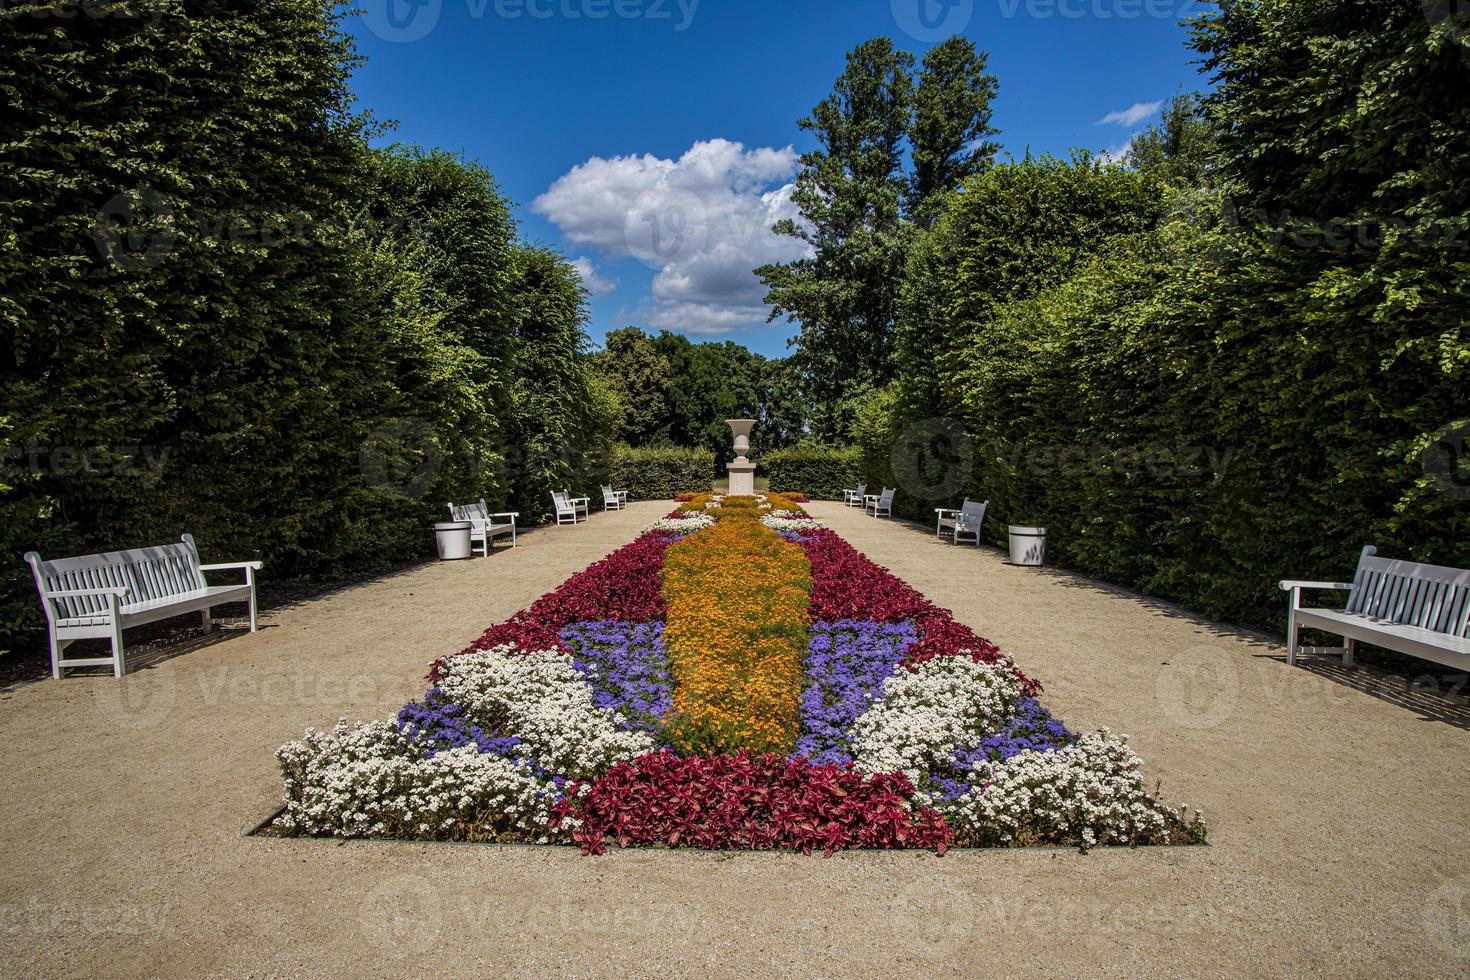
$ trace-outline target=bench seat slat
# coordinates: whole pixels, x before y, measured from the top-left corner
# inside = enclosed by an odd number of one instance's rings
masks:
[[[1470,670],[1470,638],[1448,635],[1432,630],[1368,618],[1337,610],[1301,609],[1296,614],[1298,626],[1317,628],[1365,642],[1378,644],[1462,670]]]

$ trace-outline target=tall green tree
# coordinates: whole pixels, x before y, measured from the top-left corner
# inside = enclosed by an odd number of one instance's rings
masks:
[[[804,154],[792,197],[803,219],[778,222],[775,231],[805,241],[813,257],[756,269],[766,285],[773,318],[783,315],[801,324],[795,358],[810,388],[814,428],[826,437],[843,435],[856,399],[890,370],[893,312],[909,235],[900,215],[905,186],[902,157],[912,110],[912,55],[896,49],[887,37],[868,41],[850,53],[832,94],[797,124],[816,138],[819,148]]]
[[[515,375],[508,451],[514,508],[532,519],[543,519],[550,511],[550,491],[569,488],[589,496],[603,476],[611,449],[618,408],[617,398],[596,370],[588,351],[586,294],[579,274],[562,256],[544,247],[521,247],[514,257],[511,297],[515,342]]]
[[[668,436],[668,395],[670,387],[670,363],[648,336],[636,327],[628,327],[608,333],[604,351],[596,356],[597,366],[605,382],[618,398],[620,410],[617,438],[633,446],[646,446]]]
[[[999,132],[991,126],[992,104],[999,90],[996,76],[985,71],[988,55],[977,51],[970,40],[956,35],[929,50],[924,56],[914,96],[913,119],[910,132],[912,170],[908,182],[906,203],[909,216],[919,227],[928,229],[944,209],[946,200],[965,180],[991,165],[999,145],[987,138]]]
[[[812,257],[756,269],[767,286],[772,318],[784,316],[801,324],[793,361],[806,383],[815,434],[826,439],[845,439],[860,400],[894,375],[894,325],[906,264],[918,230],[934,222],[952,193],[967,177],[988,167],[996,147],[984,139],[996,132],[989,124],[997,80],[985,71],[986,57],[964,38],[952,38],[928,52],[916,82],[913,55],[895,48],[890,38],[877,38],[853,49],[831,95],[798,125],[816,136],[819,148],[804,155],[793,195],[802,219],[779,222],[774,230],[807,243]],[[904,169],[905,150],[914,161],[911,174]]]
[[[1187,187],[1204,187],[1213,183],[1213,175],[1218,166],[1220,151],[1213,127],[1204,112],[1200,97],[1193,94],[1183,94],[1173,97],[1163,111],[1159,122],[1150,125],[1131,139],[1126,155],[1126,162],[1130,167],[1148,172],[1168,182]]]

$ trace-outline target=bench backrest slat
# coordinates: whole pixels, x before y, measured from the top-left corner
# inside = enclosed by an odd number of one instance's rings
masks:
[[[891,506],[895,492],[895,489],[884,489],[880,495],[879,506],[886,509]]]
[[[1375,549],[1365,548],[1357,571],[1347,608],[1349,612],[1396,624],[1417,627],[1458,636],[1470,636],[1470,570],[1376,557]]]
[[[49,560],[34,556],[33,571],[39,585],[47,592],[122,587],[128,590],[119,603],[124,610],[142,603],[198,593],[206,588],[196,548],[191,536],[185,535],[181,543]],[[101,594],[59,598],[54,600],[58,617],[66,619],[101,615],[107,612],[107,601]]]
[[[979,502],[966,498],[962,505],[961,513],[968,516],[976,516],[983,518],[988,505],[988,501]]]
[[[452,519],[458,521],[473,521],[489,523],[490,517],[486,503],[483,499],[474,503],[462,505],[449,504],[449,509]]]

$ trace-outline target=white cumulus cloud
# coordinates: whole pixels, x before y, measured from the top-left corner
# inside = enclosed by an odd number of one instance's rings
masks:
[[[1096,125],[1103,125],[1114,124],[1126,127],[1132,127],[1156,114],[1162,106],[1162,100],[1144,103],[1136,103],[1129,108],[1108,113],[1098,121]]]
[[[751,270],[766,263],[791,261],[809,254],[803,242],[773,234],[770,227],[779,219],[799,217],[791,198],[791,180],[799,165],[793,148],[747,148],[739,142],[716,139],[697,142],[676,161],[647,154],[591,159],[570,169],[532,203],[532,210],[556,224],[570,243],[590,247],[611,258],[634,257],[656,271],[648,295],[633,312],[649,326],[708,336],[765,320],[764,287]]]
[[[619,284],[619,280],[602,276],[597,272],[596,267],[592,260],[584,255],[570,261],[570,265],[576,270],[589,294],[595,297],[605,295],[615,290]]]

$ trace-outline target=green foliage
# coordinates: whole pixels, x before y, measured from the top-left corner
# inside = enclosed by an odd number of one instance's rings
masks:
[[[652,339],[633,326],[608,334],[606,350],[595,356],[596,366],[607,384],[617,392],[623,415],[617,438],[634,446],[651,445],[697,446],[707,448],[723,461],[731,458],[732,435],[724,420],[731,418],[753,418],[760,422],[756,442],[763,449],[788,445],[803,436],[807,411],[797,374],[789,360],[764,358],[735,343],[692,343],[687,337],[665,331]]]
[[[991,164],[999,145],[985,139],[999,132],[990,126],[991,104],[998,92],[998,79],[985,71],[988,55],[977,51],[969,40],[955,35],[929,50],[923,57],[923,66],[914,94],[913,121],[910,130],[912,172],[908,180],[907,203],[910,216],[920,226],[927,229],[946,206],[948,195]]]
[[[989,125],[996,80],[984,72],[985,59],[967,39],[953,38],[929,52],[915,85],[912,54],[895,49],[889,38],[877,38],[852,50],[831,94],[797,125],[814,135],[819,148],[803,154],[792,197],[804,220],[782,220],[774,230],[807,243],[812,257],[756,269],[767,287],[773,319],[782,315],[801,324],[795,359],[812,405],[811,429],[819,439],[845,440],[857,406],[869,391],[885,382],[893,372],[895,316],[907,258],[916,230],[932,223],[961,181],[988,166],[995,147],[980,140],[995,132]],[[905,147],[915,163],[912,175],[904,172]]]
[[[841,499],[842,490],[855,487],[861,480],[863,456],[857,447],[831,447],[812,444],[802,444],[765,454],[761,461],[773,492],[800,492],[817,499]]]
[[[619,410],[617,398],[597,373],[585,351],[585,294],[578,274],[562,257],[544,248],[530,247],[517,251],[513,264],[512,303],[516,342],[515,379],[512,389],[511,445],[513,449],[514,508],[529,521],[547,520],[552,512],[550,492],[560,489],[574,490],[573,496],[595,497],[612,447],[612,433]]]
[[[637,447],[616,446],[611,455],[608,480],[616,489],[629,491],[630,500],[671,499],[679,493],[708,491],[711,486],[716,463],[714,454],[705,448]]]
[[[414,149],[368,150],[374,126],[353,113],[348,76],[357,59],[332,7],[307,0],[268,0],[245,11],[209,0],[187,6],[160,1],[134,17],[121,5],[106,16],[57,16],[57,7],[9,5],[0,16],[0,83],[8,108],[0,117],[0,283],[0,435],[7,465],[0,479],[0,545],[11,557],[0,572],[0,647],[34,641],[40,611],[21,551],[60,555],[159,542],[192,531],[207,557],[265,559],[271,579],[353,575],[426,554],[432,543],[425,527],[449,499],[479,497],[528,507],[550,483],[589,488],[606,461],[613,400],[585,363],[580,288],[565,262],[518,251],[510,209],[483,168],[445,153]]]
[[[608,333],[604,351],[596,356],[596,364],[605,381],[618,397],[621,414],[616,436],[633,445],[644,445],[658,438],[667,423],[668,410],[667,397],[670,387],[670,363],[648,336],[634,326]]]
[[[1050,557],[1080,570],[1184,603],[1210,616],[1269,628],[1283,625],[1280,577],[1335,578],[1349,573],[1361,545],[1373,542],[1386,554],[1463,567],[1470,564],[1470,490],[1463,437],[1444,437],[1446,425],[1470,415],[1466,394],[1470,256],[1463,233],[1470,210],[1470,109],[1459,95],[1470,83],[1470,53],[1461,21],[1436,22],[1418,2],[1228,3],[1196,25],[1196,44],[1219,80],[1199,116],[1191,100],[1176,101],[1160,126],[1134,141],[1133,172],[1082,157],[998,166],[974,178],[909,254],[898,325],[898,380],[865,400],[852,425],[869,480],[901,487],[909,434],[937,420],[960,423],[972,449],[957,467],[955,493],[991,499],[992,540],[1007,522],[1045,524]],[[1437,445],[1449,470],[1437,476],[1424,462]],[[898,502],[918,514],[924,501],[909,491]]]
[[[1214,130],[1208,118],[1204,116],[1200,96],[1188,94],[1174,97],[1164,109],[1159,123],[1150,125],[1131,139],[1126,156],[1128,165],[1134,169],[1148,173],[1168,183],[1191,187],[1205,186],[1213,182],[1213,170],[1218,160],[1219,152]]]

